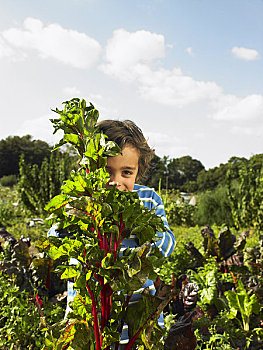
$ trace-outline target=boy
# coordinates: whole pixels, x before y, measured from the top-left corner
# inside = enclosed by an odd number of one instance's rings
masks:
[[[136,191],[144,206],[150,209],[154,208],[157,215],[162,217],[166,230],[164,233],[158,233],[160,239],[156,244],[164,256],[169,256],[173,251],[175,244],[175,238],[168,225],[165,214],[163,203],[161,199],[154,190],[147,187],[135,184],[146,172],[153,156],[154,152],[149,146],[140,128],[134,123],[128,120],[123,121],[113,120],[105,120],[98,123],[98,128],[100,132],[107,135],[109,141],[113,141],[122,149],[122,154],[112,157],[108,157],[106,169],[110,176],[110,180],[108,186],[115,186],[121,191]],[[124,349],[126,344],[129,342],[127,325],[125,325],[122,331],[120,345],[119,349]],[[132,249],[138,246],[135,236],[123,240],[123,250],[128,247]],[[66,313],[70,310],[69,306],[69,302],[73,300],[76,292],[73,288],[73,283],[69,282],[68,287],[68,303]],[[141,296],[142,289],[133,294],[129,304],[130,305],[137,302]],[[144,286],[149,288],[151,294],[155,294],[154,281],[148,280]],[[161,327],[164,327],[163,315],[161,315],[158,322]],[[58,235],[51,228],[48,235]]]

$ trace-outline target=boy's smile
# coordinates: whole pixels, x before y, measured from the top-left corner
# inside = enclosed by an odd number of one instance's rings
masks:
[[[117,185],[117,189],[121,191],[132,191],[135,183],[138,172],[139,152],[132,146],[127,144],[122,150],[122,155],[120,154],[116,156],[112,157],[108,157],[106,169],[110,176],[110,180],[108,184],[110,186]]]

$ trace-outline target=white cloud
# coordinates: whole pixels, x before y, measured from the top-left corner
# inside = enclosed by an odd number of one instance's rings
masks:
[[[166,156],[175,157],[179,157],[184,154],[188,152],[188,148],[184,145],[182,140],[175,136],[172,137],[166,134],[157,132],[144,131],[144,134],[146,138],[148,143],[155,151],[157,155],[162,157],[166,155]]]
[[[196,81],[192,77],[184,75],[180,69],[175,67],[174,69],[170,70],[159,68],[155,68],[152,64],[154,60],[164,57],[165,53],[165,41],[163,35],[158,34],[146,31],[139,31],[131,33],[123,29],[119,29],[114,32],[112,38],[108,40],[105,58],[107,62],[100,67],[106,74],[113,76],[121,81],[132,82],[138,85],[138,90],[142,97],[147,100],[151,100],[166,105],[175,106],[180,108],[194,102],[209,98],[215,98],[220,95],[222,89],[213,82]]]
[[[80,95],[80,90],[74,86],[70,87],[65,87],[63,90],[63,92],[66,96],[71,98],[76,97]]]
[[[123,29],[119,29],[114,31],[112,38],[108,40],[105,57],[107,63],[102,65],[101,68],[107,74],[117,77],[122,80],[134,80],[134,67],[141,62],[146,62],[148,63],[155,59],[162,58],[165,56],[165,51],[164,36],[162,35],[143,30],[138,31],[131,33]]]
[[[254,142],[256,138],[261,140],[263,136],[263,126],[261,125],[250,125],[248,126],[232,126],[234,127],[230,128],[230,132],[236,136],[247,137],[248,140],[253,140]]]
[[[139,86],[139,90],[142,97],[148,100],[153,100],[156,102],[167,105],[174,106],[181,108],[195,102],[206,99],[214,99],[222,93],[222,89],[213,82],[206,82],[194,80],[192,77],[184,75],[179,68],[175,68],[172,70],[159,69],[155,71],[144,65],[140,67],[140,75],[137,70]]]
[[[51,58],[74,67],[84,69],[88,68],[98,60],[101,50],[100,44],[94,39],[83,33],[77,32],[79,31],[64,28],[58,24],[55,23],[44,26],[40,19],[26,18],[21,28],[11,28],[4,31],[2,33],[3,38],[14,48],[22,50],[26,52],[29,50],[35,50],[42,59]]]
[[[53,130],[54,132],[53,125],[49,119],[55,118],[53,117],[55,116],[51,114],[49,115],[45,115],[37,118],[25,120],[21,125],[21,126],[16,129],[16,135],[21,136],[21,137],[27,134],[32,135],[34,139],[38,139],[43,140],[47,142],[52,145],[59,141],[62,136],[62,134],[60,131],[53,135]]]
[[[6,41],[1,35],[1,32],[0,34],[0,59],[6,57],[13,59],[17,56],[16,55],[15,50],[11,47],[10,46]],[[18,59],[18,56],[17,57]]]
[[[242,47],[238,47],[236,46],[232,48],[232,52],[237,58],[249,61],[258,59],[259,58],[259,54],[257,50],[253,49],[246,48]]]
[[[212,114],[212,118],[216,120],[226,120],[230,121],[241,120],[247,120],[263,118],[263,95],[253,94],[247,96],[243,98],[239,98],[233,95],[223,95],[216,101],[214,101],[214,108],[217,110]]]
[[[165,53],[165,41],[163,36],[155,33],[143,31],[139,31],[132,33],[128,32],[123,29],[119,29],[114,32],[112,38],[108,40],[105,57],[106,63],[100,67],[105,73],[114,77],[120,80],[135,84],[142,98],[147,100],[152,101],[168,106],[173,106],[177,108],[182,108],[201,101],[207,101],[210,112],[210,117],[216,120],[242,120],[255,119],[262,117],[263,105],[263,96],[254,94],[242,98],[232,95],[225,95],[222,88],[214,82],[204,81],[199,81],[190,76],[185,75],[178,66],[170,70],[154,66],[154,60],[164,57]],[[241,48],[237,48],[233,52],[239,53],[244,58],[251,59],[256,56],[257,52],[253,50]],[[193,54],[192,48],[188,46],[187,53]]]
[[[194,53],[192,47],[188,47],[186,50],[186,51],[190,56],[194,56]]]

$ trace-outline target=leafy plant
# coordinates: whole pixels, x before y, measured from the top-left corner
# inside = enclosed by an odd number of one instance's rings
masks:
[[[239,171],[239,182],[232,181],[231,167],[228,171],[226,176],[228,189],[228,195],[231,205],[233,219],[234,223],[237,228],[244,227],[253,228],[260,232],[263,230],[263,209],[262,205],[263,199],[263,171],[262,162],[258,167],[253,167],[245,162],[242,162]]]
[[[258,299],[254,293],[250,294],[247,292],[242,282],[239,280],[235,291],[230,290],[225,292],[226,297],[228,301],[229,307],[230,309],[228,314],[230,318],[236,318],[238,313],[240,313],[242,320],[243,324],[243,328],[245,331],[249,331],[249,325],[250,319],[253,314],[258,314],[261,308]]]
[[[208,340],[204,342],[203,339],[198,330],[195,331],[196,337],[197,335],[198,345],[196,349],[209,350],[234,350],[237,348],[232,347],[228,334],[226,332],[220,333],[218,333],[217,328],[216,330],[215,326],[211,325],[208,329],[210,335]]]
[[[72,171],[70,179],[65,182],[61,189],[62,193],[52,199],[46,208],[52,214],[51,219],[58,229],[67,230],[69,237],[62,238],[52,237],[42,245],[48,249],[50,257],[55,260],[63,256],[67,258],[68,263],[60,266],[61,279],[75,278],[74,287],[78,292],[72,305],[72,311],[68,316],[68,322],[63,324],[58,336],[53,333],[47,338],[46,347],[52,349],[70,345],[75,349],[93,348],[96,343],[96,350],[109,349],[112,344],[117,348],[124,322],[128,323],[130,339],[125,349],[129,349],[137,342],[153,347],[158,345],[163,332],[155,325],[162,309],[161,301],[149,294],[146,289],[142,294],[143,298],[133,307],[128,307],[128,303],[134,292],[143,287],[148,278],[154,278],[153,266],[157,260],[160,264],[160,253],[154,242],[158,241],[157,231],[164,231],[162,219],[141,205],[137,194],[133,192],[120,192],[115,188],[106,188],[110,177],[105,169],[108,156],[118,155],[121,151],[117,145],[109,140],[96,129],[98,114],[93,105],[87,106],[84,100],[74,99],[66,102],[64,110],[55,109],[61,118],[52,120],[55,131],[64,130],[64,138],[56,145],[55,149],[67,143],[73,144],[80,158],[80,167],[78,171]],[[136,236],[139,246],[132,251],[128,248],[121,252],[122,240]],[[78,265],[68,264],[71,258],[78,260]],[[157,333],[155,338],[150,339],[155,329]],[[151,326],[151,332],[146,332],[147,326]]]
[[[0,303],[0,348],[4,350],[16,349],[14,350],[35,349],[41,349],[44,341],[44,333],[41,332],[40,325],[41,320],[37,306],[35,296],[25,291],[22,291],[16,283],[16,279],[13,275],[9,276],[1,272],[0,273],[0,292],[1,296]],[[42,312],[48,322],[52,323],[60,321],[62,319],[64,312],[62,307],[58,304],[54,304],[44,299],[43,302],[45,306],[44,310]]]
[[[26,163],[23,155],[21,156],[19,164],[20,177],[19,182],[18,191],[20,199],[23,204],[31,213],[39,215],[45,215],[44,207],[55,195],[59,194],[60,188],[63,183],[69,176],[70,170],[71,168],[69,155],[67,153],[53,152],[49,159],[45,158],[40,167],[36,164],[31,165]]]
[[[0,178],[0,182],[2,186],[11,187],[12,187],[17,184],[17,179],[16,175],[12,174],[14,175],[9,175],[3,176]]]
[[[226,186],[221,185],[209,191],[201,192],[197,197],[197,201],[196,210],[194,216],[194,222],[199,225],[206,225],[204,224],[213,225],[227,225],[232,228],[233,222],[231,211],[231,206],[229,198],[227,194],[227,190]]]
[[[182,226],[187,227],[194,226],[194,215],[196,210],[195,206],[188,203],[181,194],[179,190],[161,190],[161,181],[159,181],[159,194],[162,195],[163,200],[166,210],[166,214],[168,222],[176,226]]]

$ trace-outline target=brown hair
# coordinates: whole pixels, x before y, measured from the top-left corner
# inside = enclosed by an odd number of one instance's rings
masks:
[[[103,120],[97,124],[100,131],[107,136],[110,141],[113,141],[122,149],[127,145],[133,146],[139,153],[139,159],[137,179],[141,178],[146,172],[149,167],[152,158],[154,154],[154,150],[150,148],[143,134],[141,129],[133,122],[129,120],[120,121],[118,120]]]

